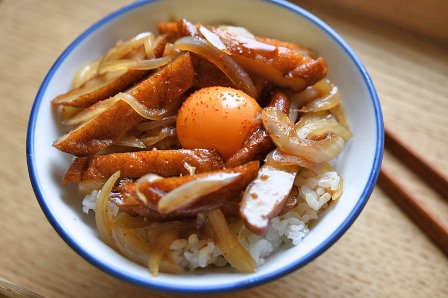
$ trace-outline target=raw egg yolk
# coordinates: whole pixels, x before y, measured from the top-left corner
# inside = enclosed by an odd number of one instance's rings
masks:
[[[254,99],[242,91],[231,88],[218,86],[204,88],[195,92],[186,99],[179,111],[176,124],[177,136],[183,148],[192,149],[196,148],[215,149],[225,160],[237,152],[251,132],[255,130],[261,123],[261,108]]]

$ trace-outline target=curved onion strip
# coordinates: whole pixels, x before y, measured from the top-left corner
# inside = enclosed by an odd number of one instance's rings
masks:
[[[157,276],[159,272],[159,269],[161,266],[162,259],[171,244],[174,240],[178,239],[178,233],[176,229],[163,229],[157,236],[157,242],[153,245],[151,245],[149,253],[148,267],[150,272],[153,276]]]
[[[314,99],[319,96],[319,94],[318,90],[312,87],[312,86],[307,88],[303,91],[299,93],[294,94],[291,98],[290,101],[290,109],[289,116],[292,122],[294,123],[297,121],[298,117],[298,113],[301,107],[302,107],[313,100]]]
[[[296,165],[302,167],[306,168],[310,170],[316,174],[320,173],[322,168],[322,164],[313,162],[298,156],[287,154],[278,149],[275,149],[267,155],[265,160],[266,164],[273,165],[271,166],[276,166],[280,164],[286,166]]]
[[[153,129],[159,128],[165,125],[175,123],[177,117],[175,116],[171,116],[158,120],[146,122],[143,122],[135,126],[133,129],[134,130],[141,132],[145,131],[149,131]]]
[[[133,69],[138,70],[149,70],[158,68],[167,64],[173,59],[169,56],[165,56],[165,57],[149,59],[148,60],[144,60],[124,59],[105,62],[98,68],[98,73],[101,74],[112,71]]]
[[[252,80],[244,69],[240,66],[227,54],[211,45],[209,42],[202,38],[197,36],[187,36],[179,39],[174,43],[174,49],[189,51],[199,55],[213,63],[226,75],[235,86],[254,98],[257,98],[257,92]]]
[[[176,188],[165,195],[161,199],[158,203],[158,212],[165,214],[178,210],[195,202],[200,197],[218,190],[228,185],[241,175],[240,173],[219,173],[215,174],[211,174],[203,178],[200,178],[184,184]]]
[[[149,243],[147,242],[139,236],[131,229],[123,227],[119,225],[114,225],[111,230],[112,240],[115,245],[124,256],[135,262],[144,266],[146,266],[148,262],[149,258]]]
[[[153,34],[150,34],[148,37],[143,39],[143,44],[146,56],[146,58],[150,59],[155,58],[154,51],[155,45],[154,47],[154,42],[155,42]]]
[[[56,97],[53,101],[54,104],[67,104],[79,97],[95,91],[106,86],[117,79],[127,71],[121,70],[117,70],[119,71],[109,72],[103,75],[94,77],[79,88],[71,91],[61,96]]]
[[[140,228],[144,228],[150,226],[153,222],[149,221],[147,217],[139,216],[132,216],[125,212],[120,212],[113,218],[113,222],[114,226],[116,225],[127,228],[133,229]]]
[[[207,41],[215,47],[220,50],[227,54],[231,55],[231,53],[229,52],[224,44],[218,36],[214,33],[205,27],[204,26],[200,26],[199,29],[200,32]]]
[[[114,145],[124,146],[128,147],[139,148],[143,149],[146,148],[145,144],[138,138],[134,136],[125,136],[121,138],[121,139],[114,143]]]
[[[109,50],[103,58],[100,63],[99,67],[102,67],[102,64],[108,61],[111,61],[116,60],[121,58],[131,51],[131,50],[135,49],[143,44],[144,40],[152,35],[152,33],[150,32],[144,32],[139,34],[131,39],[121,43],[117,43],[117,45]]]
[[[168,137],[177,135],[176,134],[176,129],[171,127],[165,127],[161,129],[159,134],[156,136],[143,137],[139,140],[146,146],[144,147],[149,147]]]
[[[222,252],[226,260],[235,268],[239,271],[245,273],[250,273],[255,271],[256,262],[255,261],[250,254],[241,244],[238,240],[237,236],[231,232],[228,224],[221,210],[219,208],[211,211],[207,212],[207,218],[208,218],[213,231],[215,240],[219,248]]]
[[[137,99],[128,93],[118,93],[113,97],[99,102],[87,108],[78,114],[74,117],[63,122],[65,124],[72,125],[86,122],[92,119],[106,110],[116,103],[117,101],[122,100],[128,104],[141,116],[147,119],[154,120],[158,120],[163,119],[164,115],[169,111],[166,109],[150,109],[141,104]]]
[[[242,36],[248,38],[253,39],[257,38],[251,32],[244,27],[236,26],[222,25],[217,28],[230,32],[239,36]]]
[[[90,79],[91,79],[97,75],[97,71],[100,61],[101,60],[95,60],[95,61],[87,63],[78,68],[72,80],[72,89],[74,89],[78,88],[83,84]]]
[[[268,108],[264,108],[262,114],[264,127],[277,147],[284,152],[304,158],[318,163],[330,160],[337,156],[343,149],[345,144],[344,140],[340,137],[332,133],[327,134],[325,138],[320,140],[316,140],[300,139],[295,130],[294,127],[289,118],[286,114],[274,108]]]
[[[90,180],[83,180],[79,182],[78,187],[78,192],[83,195],[85,195],[89,194],[93,191],[96,190],[100,190],[104,185],[106,181],[106,179],[94,179]]]
[[[336,106],[341,102],[340,99],[338,88],[332,84],[327,80],[321,80],[312,87],[317,89],[321,95],[321,96],[300,109],[301,112],[313,112],[325,110],[328,110]]]
[[[120,176],[120,171],[117,171],[108,179],[99,193],[98,198],[96,203],[95,220],[99,236],[104,242],[114,248],[114,242],[112,238],[111,231],[112,225],[108,209],[108,203],[111,191],[114,185]]]
[[[136,192],[139,199],[145,204],[149,203],[145,195],[139,191],[141,187],[140,188],[141,183],[150,183],[157,180],[164,178],[160,176],[153,173],[148,173],[150,174],[147,174],[138,179],[136,183]]]
[[[75,125],[80,123],[84,123],[94,118],[115,104],[118,101],[113,97],[112,97],[105,100],[101,101],[98,102],[85,109],[73,117],[62,122],[63,124],[70,125]]]
[[[329,110],[330,113],[336,117],[337,121],[347,128],[348,129],[349,129],[349,125],[347,120],[346,117],[345,111],[342,105],[337,105]]]
[[[141,116],[147,119],[154,120],[158,120],[163,119],[164,115],[169,111],[166,109],[152,109],[148,108],[142,104],[134,97],[128,93],[119,93],[113,97],[117,99],[118,100],[122,100],[126,102],[128,104]]]
[[[314,121],[309,121],[302,125],[296,125],[296,132],[300,138],[304,138],[315,139],[327,134],[332,133],[343,138],[346,142],[352,137],[352,133],[345,127],[333,119],[314,119]],[[301,120],[300,122],[296,124],[300,124]]]

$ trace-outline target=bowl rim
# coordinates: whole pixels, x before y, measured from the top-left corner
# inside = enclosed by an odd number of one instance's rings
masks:
[[[382,112],[378,96],[372,81],[365,67],[355,53],[343,38],[322,20],[306,10],[300,7],[282,0],[262,0],[291,11],[299,15],[319,28],[338,44],[355,65],[368,89],[375,115],[376,129],[376,136],[377,140],[372,168],[365,187],[352,211],[337,229],[314,250],[300,259],[291,263],[279,270],[262,275],[256,278],[249,277],[242,281],[227,283],[210,288],[206,286],[191,286],[163,284],[157,283],[157,279],[150,281],[127,275],[100,261],[78,244],[62,227],[51,212],[43,195],[37,172],[35,160],[34,137],[37,116],[46,90],[56,71],[63,61],[74,49],[81,42],[94,31],[126,13],[139,8],[163,0],[145,0],[132,3],[113,12],[93,24],[76,38],[62,53],[50,68],[38,91],[31,109],[26,136],[26,154],[28,171],[33,190],[40,206],[48,220],[59,235],[69,246],[90,263],[105,272],[128,282],[151,289],[179,293],[210,293],[235,291],[255,286],[272,281],[300,268],[319,256],[337,241],[348,229],[359,215],[366,204],[372,192],[379,174],[384,148],[384,128]]]

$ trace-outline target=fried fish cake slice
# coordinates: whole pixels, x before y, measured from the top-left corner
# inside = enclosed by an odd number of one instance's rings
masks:
[[[258,160],[262,159],[271,151],[275,149],[275,145],[272,141],[269,135],[264,128],[260,124],[260,127],[251,134],[245,141],[240,149],[233,155],[226,160],[226,167],[233,167],[244,164],[251,160]],[[268,106],[273,107],[285,113],[289,113],[289,98],[282,90],[277,90],[272,93],[271,99]]]
[[[259,161],[253,161],[244,165],[232,168],[210,171],[193,175],[187,176],[170,177],[156,180],[150,182],[144,181],[139,183],[131,182],[121,186],[118,191],[119,195],[114,194],[115,200],[120,202],[119,207],[128,212],[134,212],[142,215],[141,204],[156,213],[160,213],[158,209],[158,203],[164,196],[164,195],[180,186],[192,181],[213,175],[227,173],[235,173],[240,174],[230,184],[209,194],[200,197],[189,205],[165,214],[176,215],[192,215],[219,207],[229,202],[237,202],[241,197],[242,193],[246,187],[257,175],[259,167]],[[137,186],[139,192],[145,196],[146,200],[144,203],[137,193]],[[141,205],[135,205],[135,201],[140,201]],[[134,201],[130,197],[136,200]]]
[[[123,101],[118,102],[103,112],[93,119],[64,135],[52,145],[63,152],[71,153],[76,156],[86,156],[96,154],[101,150],[112,144],[120,138],[131,128],[145,119],[137,113],[133,108]],[[174,61],[166,66],[161,70],[148,78],[142,81],[129,92],[133,97],[143,105],[149,108],[161,108],[171,103],[193,86],[194,80],[194,71],[190,54],[187,53],[180,56]]]
[[[148,70],[124,70],[111,72],[107,72],[103,74],[99,74],[87,81],[82,85],[64,94],[58,96],[52,100],[52,104],[85,108],[97,102],[108,98],[122,91],[127,89],[150,73]],[[153,50],[155,58],[158,58],[162,56],[167,41],[164,37]],[[123,57],[127,59],[144,52],[143,45],[131,53]]]
[[[279,42],[272,39],[265,39],[269,42],[263,42],[263,38],[258,39],[235,34],[228,30],[218,27],[207,26],[207,28],[217,35],[225,46],[228,53],[248,72],[265,78],[279,86],[284,88],[288,88],[294,91],[299,92],[303,90],[308,86],[312,85],[325,77],[327,73],[327,66],[325,61],[322,57],[312,58],[309,51],[297,51],[292,44]],[[180,37],[185,36],[195,36],[200,35],[198,28],[202,25],[195,25],[183,19],[177,21],[177,33],[173,33],[174,27],[172,24],[158,27],[162,33],[165,33]]]
[[[66,173],[63,179],[63,183],[77,182],[87,180],[106,179],[119,170],[122,177],[133,178],[138,178],[149,173],[153,173],[165,177],[184,175],[189,175],[188,169],[185,167],[185,163],[197,169],[194,170],[198,173],[220,169],[224,168],[224,163],[219,155],[215,150],[199,149],[189,150],[185,149],[177,150],[159,150],[119,153],[114,153],[106,155],[98,155],[76,158]]]

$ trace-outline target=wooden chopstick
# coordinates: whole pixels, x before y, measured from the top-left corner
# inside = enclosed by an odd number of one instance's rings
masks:
[[[416,198],[404,187],[392,177],[394,176],[382,166],[377,183],[424,233],[448,256],[448,226],[425,204],[420,200]],[[392,133],[386,129],[385,132],[385,147],[401,160],[405,162],[407,166],[423,179],[426,183],[446,199],[448,192],[448,179],[411,150],[410,150]]]
[[[444,199],[448,200],[448,177],[439,171],[433,166],[428,163],[424,158],[410,148],[409,148],[389,129],[385,128],[385,147],[393,154],[404,162],[406,166],[412,170],[423,180],[442,196]]]

